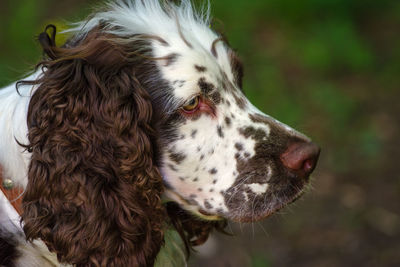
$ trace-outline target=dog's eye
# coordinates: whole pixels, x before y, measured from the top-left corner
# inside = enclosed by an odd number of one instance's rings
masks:
[[[198,109],[200,101],[200,96],[197,96],[195,97],[188,102],[187,104],[182,107],[185,112],[189,112],[190,113],[196,111]]]

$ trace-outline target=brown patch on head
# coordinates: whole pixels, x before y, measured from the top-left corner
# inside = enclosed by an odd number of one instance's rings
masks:
[[[231,51],[229,53],[229,57],[234,77],[234,83],[240,88],[242,88],[243,76],[244,72],[243,65],[241,61],[235,52]]]
[[[198,82],[198,84],[203,94],[207,95],[216,88],[215,87],[212,83],[207,82],[205,78],[203,77],[201,77]]]
[[[239,129],[239,133],[245,137],[246,138],[252,137],[254,140],[261,141],[266,139],[267,137],[267,136],[266,132],[262,129],[255,129],[254,127],[250,126],[246,127],[244,127]]]
[[[246,105],[246,99],[245,101],[244,97],[239,96],[235,93],[232,94],[238,107],[243,110],[245,109]]]
[[[194,64],[195,69],[199,72],[202,73],[200,72],[204,72],[208,69],[206,67],[202,66],[196,64],[195,66]]]
[[[256,123],[260,123],[268,125],[272,124],[271,123],[271,119],[265,116],[258,114],[249,114],[249,117],[252,122]]]
[[[211,94],[211,98],[215,104],[220,104],[222,99],[221,98],[221,94],[217,91],[215,91],[215,92]]]

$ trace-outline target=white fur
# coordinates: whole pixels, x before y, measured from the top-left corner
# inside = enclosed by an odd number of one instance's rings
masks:
[[[21,186],[25,188],[27,184],[27,171],[30,160],[30,154],[22,147],[17,142],[17,141],[22,144],[28,144],[27,134],[28,132],[26,119],[30,98],[35,89],[31,86],[25,85],[19,87],[19,95],[16,89],[16,84],[14,83],[0,90],[0,165],[3,170],[3,178],[7,178],[12,179],[17,186]],[[33,80],[37,78],[40,73],[39,71],[27,77],[26,80]]]

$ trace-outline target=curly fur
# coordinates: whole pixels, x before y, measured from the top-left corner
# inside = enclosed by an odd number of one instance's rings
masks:
[[[49,59],[39,64],[44,74],[36,81],[24,81],[19,84],[38,84],[37,88],[30,101],[28,113],[29,145],[25,147],[32,153],[28,176],[28,185],[23,198],[23,211],[24,231],[29,240],[42,239],[52,252],[57,253],[59,260],[81,266],[151,266],[163,243],[163,225],[171,220],[166,216],[167,210],[161,205],[162,181],[157,165],[156,151],[157,137],[154,127],[152,105],[148,94],[137,78],[144,74],[142,69],[146,56],[131,57],[138,45],[131,42],[122,47],[115,36],[102,34],[97,28],[75,46],[59,48],[55,46],[55,28],[49,25],[46,30],[53,29],[53,36],[49,37],[45,31],[38,39]],[[191,246],[204,243],[213,227],[223,230],[226,221],[210,222],[195,218],[175,205],[169,204],[168,214],[185,243],[188,253]]]
[[[42,40],[45,52],[53,59],[42,62],[43,76],[35,82],[39,85],[30,102],[28,114],[29,148],[32,153],[27,190],[23,199],[23,211],[24,230],[28,239],[41,238],[52,251],[56,252],[60,261],[74,264],[78,266],[90,263],[101,266],[148,266],[152,264],[162,244],[163,236],[162,229],[165,213],[161,205],[162,181],[154,160],[155,132],[151,124],[152,116],[152,108],[149,96],[135,77],[135,64],[124,59],[124,51],[111,43],[113,36],[105,37],[93,31],[82,43],[72,48],[57,48]]]

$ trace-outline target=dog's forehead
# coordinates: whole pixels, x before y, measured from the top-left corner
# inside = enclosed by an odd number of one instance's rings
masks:
[[[190,47],[182,43],[182,40],[177,40],[168,46],[164,46],[160,44],[153,44],[153,52],[155,56],[162,59],[157,61],[159,68],[164,79],[170,82],[173,88],[174,96],[181,99],[187,99],[194,95],[199,93],[201,88],[201,84],[209,84],[218,89],[222,80],[227,80],[233,83],[234,77],[229,58],[229,49],[224,43],[220,42],[214,44],[215,48],[215,55],[212,51],[213,42],[219,37],[212,35],[207,42],[203,40],[201,44],[193,40],[188,40],[191,42]]]

